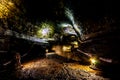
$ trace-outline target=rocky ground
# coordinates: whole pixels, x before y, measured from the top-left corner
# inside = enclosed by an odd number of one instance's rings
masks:
[[[19,80],[110,80],[109,78],[105,78],[99,75],[96,74],[100,72],[91,69],[87,66],[78,64],[79,63],[74,63],[64,62],[62,63],[56,60],[45,58],[44,59],[40,59],[34,60],[24,63],[22,68],[12,72],[6,71],[8,72],[4,71],[0,76],[1,79],[0,80],[14,80],[12,79]]]

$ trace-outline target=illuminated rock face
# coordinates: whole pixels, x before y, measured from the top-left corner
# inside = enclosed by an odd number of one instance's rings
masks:
[[[11,0],[0,0],[0,18],[8,18],[16,15],[20,12],[19,9],[15,6],[17,5],[18,6],[19,3],[20,5],[20,0],[15,0],[17,1]]]

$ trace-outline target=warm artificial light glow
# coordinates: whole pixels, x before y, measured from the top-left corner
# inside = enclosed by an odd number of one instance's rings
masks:
[[[98,61],[94,58],[91,58],[90,60],[92,64],[94,64]]]
[[[63,48],[63,51],[67,52],[71,51],[71,46],[63,46],[62,50]]]
[[[78,48],[79,46],[78,47],[78,43],[79,42],[76,41],[72,42],[72,45],[74,45],[74,48]]]

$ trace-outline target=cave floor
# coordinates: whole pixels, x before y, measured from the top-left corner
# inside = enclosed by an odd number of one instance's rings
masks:
[[[111,79],[101,76],[101,71],[97,70],[92,70],[94,69],[89,68],[89,65],[82,65],[77,62],[62,62],[62,60],[50,58],[42,58],[38,59],[40,58],[36,59],[23,63],[22,64],[22,68],[12,71],[11,70],[5,71],[0,74],[0,78],[1,78],[0,80],[14,80],[12,79],[17,80],[109,80]]]

